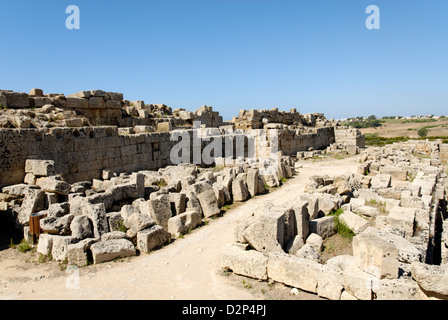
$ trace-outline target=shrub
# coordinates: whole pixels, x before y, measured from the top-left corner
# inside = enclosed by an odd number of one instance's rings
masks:
[[[424,128],[419,129],[417,133],[418,133],[419,136],[423,138],[427,136],[428,132],[428,129],[426,127],[422,127]]]

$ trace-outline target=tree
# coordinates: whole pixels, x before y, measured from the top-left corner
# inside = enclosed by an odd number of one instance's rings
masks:
[[[423,138],[425,138],[427,136],[428,132],[427,128],[425,127],[422,128],[418,130],[418,135]]]
[[[377,120],[376,116],[374,115],[372,115],[368,117],[367,120],[371,121],[372,120]]]

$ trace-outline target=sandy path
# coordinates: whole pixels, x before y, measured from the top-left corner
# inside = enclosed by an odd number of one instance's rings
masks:
[[[330,159],[316,162],[302,162],[303,167],[299,169],[299,174],[285,183],[285,185],[266,195],[256,197],[230,211],[223,217],[212,221],[207,225],[198,229],[160,250],[147,254],[118,261],[84,267],[79,269],[79,289],[69,289],[74,273],[60,271],[55,263],[33,264],[29,262],[25,268],[18,259],[5,259],[0,256],[0,299],[169,299],[259,299],[247,290],[235,286],[220,271],[220,254],[223,247],[233,241],[233,232],[236,221],[257,210],[262,210],[270,204],[279,205],[296,200],[307,182],[310,175],[317,174],[338,175],[348,171],[355,172],[358,165],[358,156],[341,160]]]

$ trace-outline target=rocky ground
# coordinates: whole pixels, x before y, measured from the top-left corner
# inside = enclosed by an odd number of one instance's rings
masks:
[[[317,299],[317,296],[301,291],[295,294],[291,293],[291,288],[275,283],[264,282],[237,276],[222,270],[220,261],[222,248],[233,241],[235,224],[242,218],[273,205],[278,206],[294,201],[303,192],[309,177],[317,173],[321,175],[333,175],[356,172],[359,162],[359,156],[342,159],[326,158],[322,160],[302,162],[299,173],[279,188],[273,188],[267,195],[259,195],[228,211],[224,216],[213,219],[207,224],[176,240],[168,246],[148,254],[144,253],[138,256],[79,268],[73,268],[62,263],[44,260],[36,253],[31,252],[21,253],[15,248],[6,249],[0,252],[0,299],[231,299]],[[328,256],[344,253],[347,247],[339,238],[326,239],[332,249],[327,251]]]

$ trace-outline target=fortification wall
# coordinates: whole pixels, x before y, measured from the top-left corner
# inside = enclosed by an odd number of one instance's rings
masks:
[[[145,133],[135,134],[119,134],[116,126],[105,126],[101,127],[63,128],[35,129],[0,129],[0,186],[22,183],[25,175],[25,159],[54,160],[56,174],[60,174],[69,183],[90,180],[101,177],[102,170],[109,170],[117,173],[144,170],[155,170],[173,164],[170,159],[170,153],[172,149],[178,142],[170,139],[172,132]],[[334,127],[314,128],[306,132],[302,130],[279,130],[278,139],[278,150],[287,155],[293,155],[299,151],[307,150],[311,147],[317,149],[324,148],[334,142]],[[225,130],[221,130],[223,156],[225,151],[225,143],[232,139],[235,148],[239,136],[246,135],[250,136],[250,131],[239,130],[228,135]],[[213,139],[200,141],[201,153]],[[190,162],[193,163],[193,156],[194,148],[190,148]],[[244,143],[245,156],[247,156],[248,139]],[[268,135],[264,145],[270,147]],[[192,146],[193,135],[189,129],[190,135],[190,142]]]

